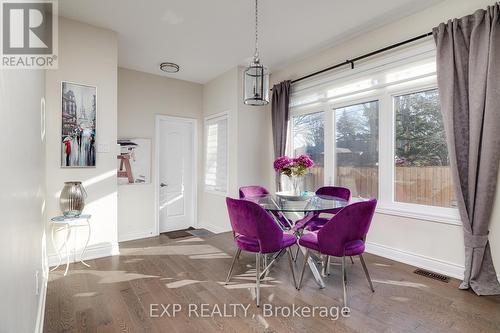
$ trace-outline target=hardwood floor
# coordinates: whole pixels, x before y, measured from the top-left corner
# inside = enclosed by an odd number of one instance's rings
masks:
[[[500,332],[500,297],[479,297],[468,291],[457,290],[458,281],[453,279],[448,284],[413,274],[413,267],[366,253],[365,258],[374,284],[375,294],[370,291],[359,261],[348,267],[350,318],[322,318],[318,314],[313,318],[288,316],[286,311],[275,317],[265,315],[263,308],[256,308],[254,300],[254,255],[243,253],[236,263],[231,283],[225,287],[224,282],[235,249],[230,232],[201,238],[193,237],[172,240],[164,236],[120,244],[121,255],[89,261],[91,269],[79,264],[72,265],[68,276],[64,277],[62,268],[50,274],[46,302],[44,332],[239,332],[489,332]],[[327,287],[319,291],[309,270],[305,272],[304,284],[300,292],[294,289],[287,260],[283,256],[261,285],[261,301],[277,307],[310,306],[342,307],[342,290],[340,280],[340,266],[333,264],[330,276],[325,279]],[[234,317],[197,318],[196,314],[201,315],[200,304],[207,304],[209,312],[216,306],[239,303],[248,307],[247,317],[241,307]],[[167,317],[161,305],[155,308],[155,304],[162,304],[173,315],[172,303],[183,307],[174,317]],[[297,277],[304,258],[300,256],[296,266]],[[196,311],[189,312],[189,303],[198,307]],[[150,317],[150,311],[153,303],[153,314],[160,317]]]

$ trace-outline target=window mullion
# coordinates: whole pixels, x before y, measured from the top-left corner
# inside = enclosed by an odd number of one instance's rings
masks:
[[[394,156],[393,158],[394,151],[393,147],[394,125],[392,102],[391,98],[389,94],[384,94],[380,99],[380,110],[379,127],[380,131],[379,142],[379,185],[379,200],[381,205],[391,205],[393,201],[393,194],[394,190],[393,181],[393,164]]]
[[[334,107],[330,104],[326,104],[324,108],[325,112],[325,175],[324,184],[330,186],[335,184],[335,134],[334,111]]]

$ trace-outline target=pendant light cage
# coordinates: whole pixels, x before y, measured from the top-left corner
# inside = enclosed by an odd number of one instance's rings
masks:
[[[248,105],[259,106],[265,105],[269,103],[269,73],[268,68],[261,64],[260,61],[258,49],[258,0],[255,0],[255,51],[252,63],[244,70],[244,103]]]

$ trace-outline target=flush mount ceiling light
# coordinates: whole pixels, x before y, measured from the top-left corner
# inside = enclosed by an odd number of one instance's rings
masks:
[[[160,70],[167,73],[175,73],[179,72],[180,67],[177,64],[169,62],[164,62],[160,64]]]
[[[252,62],[244,71],[244,103],[248,105],[259,106],[265,105],[269,103],[269,73],[267,67],[261,64],[260,61],[258,47],[258,0],[255,0],[255,51]]]

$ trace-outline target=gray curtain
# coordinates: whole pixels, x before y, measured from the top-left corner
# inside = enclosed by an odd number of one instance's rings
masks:
[[[272,127],[274,151],[274,157],[276,158],[285,155],[286,149],[287,130],[289,115],[289,105],[291,81],[287,80],[273,85],[272,100]],[[276,189],[281,191],[280,177],[277,173],[275,178],[276,184]]]
[[[465,254],[465,274],[460,289],[472,289],[477,295],[491,295],[500,294],[500,287],[493,264],[488,237],[489,227],[497,184],[500,154],[500,30],[499,5],[497,4],[484,10],[478,10],[472,15],[440,24],[433,32],[437,47],[437,62],[438,84],[444,123],[447,136],[450,160],[460,216],[463,223]]]

